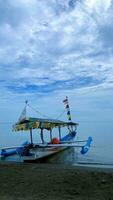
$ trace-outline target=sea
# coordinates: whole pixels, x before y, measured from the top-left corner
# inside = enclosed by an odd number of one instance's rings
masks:
[[[76,166],[87,166],[91,167],[108,168],[113,168],[113,145],[112,126],[113,126],[111,121],[107,125],[107,129],[105,123],[95,122],[82,123],[82,127],[78,129],[78,132],[76,137],[75,140],[78,141],[87,139],[90,135],[93,139],[93,141],[89,150],[86,154],[82,155],[81,152],[81,148],[75,147],[68,148],[68,149],[58,154],[57,154],[51,158],[49,158],[46,162],[53,164],[60,164]],[[10,134],[6,134],[0,135],[0,148],[2,148],[5,146],[13,146],[17,145],[17,146],[25,142],[25,141],[29,141],[29,134],[27,133],[19,133],[21,134],[10,132]],[[37,142],[40,137],[35,130],[34,137],[35,143]],[[46,140],[50,141],[49,140],[49,136],[47,133],[46,138]],[[88,132],[89,129],[89,134]],[[17,160],[12,160],[15,161]]]

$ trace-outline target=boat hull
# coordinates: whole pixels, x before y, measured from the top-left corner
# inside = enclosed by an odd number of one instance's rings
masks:
[[[24,162],[43,162],[47,160],[49,158],[71,147],[48,147],[44,148],[42,147],[38,147],[35,149],[31,150],[31,154],[35,155],[33,156],[31,156],[24,158]],[[71,132],[71,133],[67,135],[62,138],[61,138],[60,142],[64,142],[73,141],[76,135],[76,132],[72,131],[74,132]]]
[[[43,162],[48,160],[47,159],[67,149],[71,147],[49,147],[47,146],[45,147],[37,145],[34,145],[29,151],[29,155],[21,155],[18,153],[15,155],[11,155],[7,157],[2,157],[2,160],[11,161],[27,162],[34,163],[34,162],[37,163]],[[72,132],[72,133],[67,135],[62,138],[61,138],[60,142],[64,142],[73,141],[76,135],[76,132]]]
[[[37,151],[35,155],[36,156],[31,157],[33,156],[29,157],[27,155],[26,159],[25,156],[23,161],[25,162],[38,163],[45,162],[50,158],[54,156],[59,153],[60,153],[65,150],[71,147],[64,147],[58,148],[59,147],[56,148],[46,149],[45,152],[43,148],[37,149]]]

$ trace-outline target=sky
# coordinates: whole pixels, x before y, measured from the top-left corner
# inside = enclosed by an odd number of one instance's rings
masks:
[[[26,100],[28,100],[30,105],[37,110],[52,118],[57,118],[64,108],[62,101],[68,95],[73,121],[79,122],[78,132],[82,139],[90,135],[94,136],[95,144],[98,140],[103,142],[107,141],[110,145],[113,144],[113,138],[112,134],[113,126],[113,67],[113,0],[36,0],[0,0],[0,114],[0,145],[17,142],[26,138],[27,134],[17,134],[12,133],[12,124],[16,122],[24,106]],[[42,117],[37,113],[33,113],[33,116]],[[66,115],[60,119],[66,120]]]

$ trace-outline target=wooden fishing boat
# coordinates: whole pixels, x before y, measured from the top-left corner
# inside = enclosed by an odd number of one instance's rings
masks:
[[[88,140],[82,141],[75,141],[75,138],[77,133],[77,129],[78,123],[74,122],[72,122],[71,117],[69,106],[69,103],[67,97],[66,98],[63,102],[64,102],[67,110],[68,122],[63,121],[59,120],[53,119],[38,118],[26,117],[26,113],[27,101],[25,107],[18,122],[13,126],[13,131],[17,132],[18,131],[29,131],[30,135],[30,142],[26,142],[22,145],[17,147],[10,147],[2,148],[1,155],[2,159],[12,158],[12,157],[17,156],[24,162],[41,162],[58,153],[63,151],[68,148],[73,147],[78,147],[82,148],[81,151],[82,154],[86,153],[89,149],[92,139],[93,138],[89,137]],[[39,130],[38,134],[40,134],[41,142],[35,143],[34,144],[33,137],[33,132],[34,128]],[[45,136],[49,131],[50,139],[49,137],[49,142],[45,141]],[[62,130],[63,128],[67,128],[67,133],[63,137]],[[53,137],[53,132],[54,130],[58,132],[57,136]],[[78,145],[79,142],[86,143],[85,145]]]

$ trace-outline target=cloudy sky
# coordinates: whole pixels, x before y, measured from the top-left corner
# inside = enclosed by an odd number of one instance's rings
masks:
[[[112,122],[113,118],[112,114],[113,106],[113,0],[37,0],[0,0],[0,108],[1,114],[0,118],[1,130],[1,134],[8,135],[11,130],[10,123],[17,120],[26,99],[28,99],[32,106],[49,116],[54,118],[62,112],[63,108],[62,100],[68,95],[71,104],[73,120],[80,122],[79,134],[94,135],[99,134],[101,138],[104,131],[105,135],[107,130],[111,135],[113,127]]]

